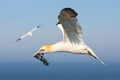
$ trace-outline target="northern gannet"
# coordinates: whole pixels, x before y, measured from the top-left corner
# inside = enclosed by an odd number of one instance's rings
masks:
[[[17,42],[29,36],[32,36],[32,32],[33,32],[41,26],[41,25],[34,27],[33,29],[28,32],[17,39],[16,42]]]
[[[73,10],[74,9],[69,8],[65,8],[63,9],[62,9],[58,17],[59,21],[57,24],[57,25],[63,34],[63,41],[61,41],[52,45],[45,45],[40,48],[34,55],[35,58],[40,59],[41,54],[49,53],[58,52],[69,52],[75,54],[85,54],[89,55],[93,57],[99,61],[103,64],[105,64],[93,51],[92,49],[85,44],[82,38],[82,29],[76,17],[77,17],[78,13]],[[40,61],[43,61],[44,65],[46,63],[49,63],[45,60],[46,61],[42,60]]]

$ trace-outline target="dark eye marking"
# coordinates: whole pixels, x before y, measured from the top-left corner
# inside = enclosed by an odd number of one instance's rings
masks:
[[[44,49],[40,49],[40,51],[46,51]]]

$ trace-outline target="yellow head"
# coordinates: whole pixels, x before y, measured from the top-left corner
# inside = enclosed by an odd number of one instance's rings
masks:
[[[52,52],[52,46],[50,45],[44,45],[46,46],[42,46],[40,49],[40,53]]]

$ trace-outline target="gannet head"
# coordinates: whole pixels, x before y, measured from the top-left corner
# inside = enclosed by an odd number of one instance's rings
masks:
[[[37,58],[39,54],[40,55],[46,53],[53,52],[52,49],[52,45],[45,45],[43,46],[35,53],[34,57]]]
[[[39,51],[41,52],[39,53],[43,53],[52,52],[52,45],[45,45],[41,47]]]

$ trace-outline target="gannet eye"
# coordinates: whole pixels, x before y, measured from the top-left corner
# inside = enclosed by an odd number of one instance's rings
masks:
[[[45,49],[40,49],[40,54],[44,55],[43,54],[45,53]]]

